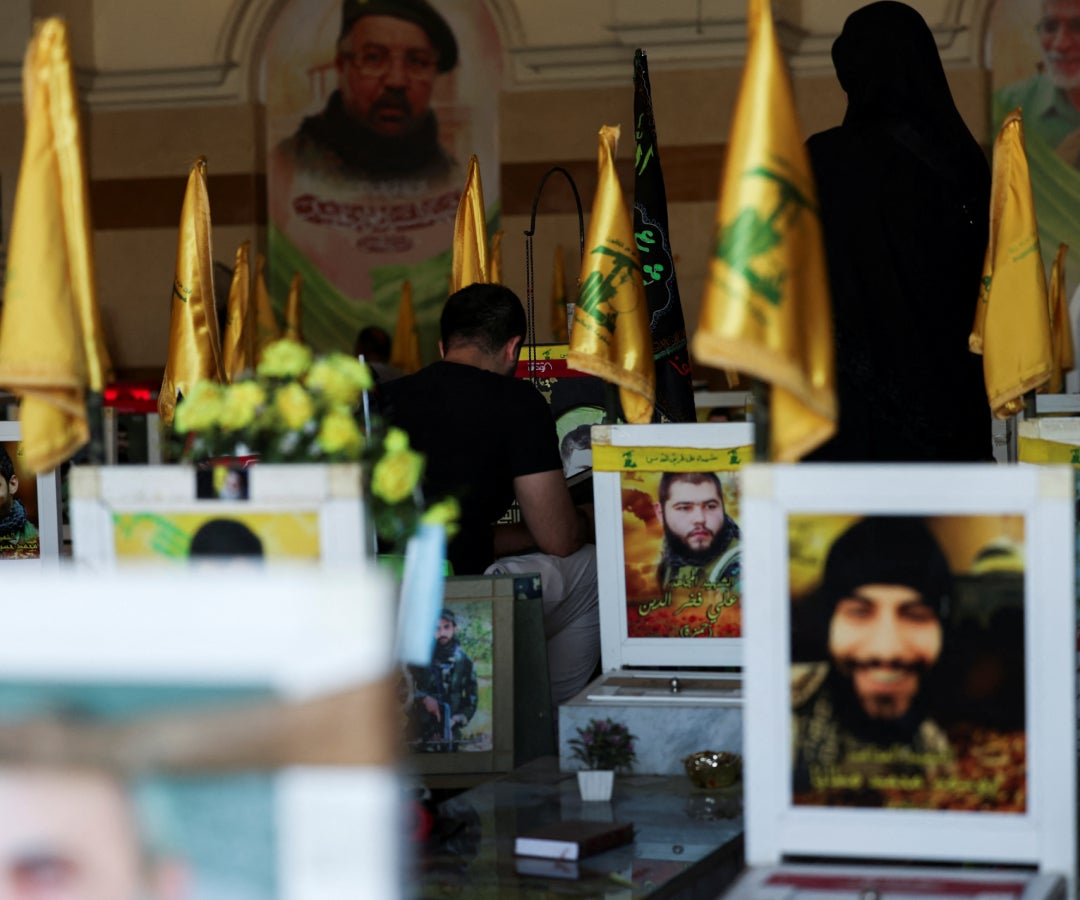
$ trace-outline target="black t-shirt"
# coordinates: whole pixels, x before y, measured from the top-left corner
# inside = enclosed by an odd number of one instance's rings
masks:
[[[547,403],[530,382],[443,360],[435,363],[414,374],[386,383],[381,389],[384,411],[390,422],[408,432],[412,446],[427,456],[423,487],[429,502],[452,494],[460,501],[462,513],[459,531],[449,544],[448,555],[456,574],[480,574],[494,560],[493,525],[507,510],[514,498],[513,479],[518,476],[562,469],[555,424]]]

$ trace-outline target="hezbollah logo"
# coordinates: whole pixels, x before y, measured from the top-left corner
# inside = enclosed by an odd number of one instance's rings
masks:
[[[732,270],[742,275],[753,292],[775,307],[780,305],[787,272],[783,269],[769,271],[768,254],[782,243],[786,234],[794,228],[801,213],[805,210],[811,215],[816,215],[815,202],[789,179],[779,172],[761,166],[751,170],[744,176],[763,179],[775,186],[778,195],[772,211],[766,218],[754,207],[744,207],[732,221],[724,226],[717,243],[716,256]]]
[[[590,272],[581,285],[576,310],[592,319],[594,323],[609,334],[613,334],[618,311],[612,302],[626,282],[632,282],[641,270],[633,250],[617,239],[609,238],[607,243],[594,248],[590,255],[599,256],[597,267]],[[609,263],[606,273],[601,270],[605,260]]]

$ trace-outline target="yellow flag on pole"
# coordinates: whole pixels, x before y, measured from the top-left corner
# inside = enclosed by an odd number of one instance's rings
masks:
[[[222,353],[225,375],[229,382],[234,381],[242,372],[255,369],[256,337],[257,320],[255,306],[251,301],[251,278],[249,258],[250,241],[244,241],[237,250],[232,280],[229,290],[226,325],[222,340]]]
[[[1052,268],[1048,290],[1048,304],[1050,319],[1052,354],[1053,367],[1051,377],[1046,389],[1048,393],[1060,393],[1063,388],[1064,374],[1074,368],[1074,351],[1072,339],[1071,325],[1068,315],[1068,307],[1065,295],[1065,262],[1069,245],[1060,242]]]
[[[51,470],[70,457],[89,440],[85,392],[102,392],[110,375],[110,360],[103,341],[96,291],[85,158],[66,26],[62,19],[50,18],[37,25],[24,62],[25,139],[10,235],[2,322],[0,326],[0,384],[22,397],[20,413],[26,467],[34,473]]]
[[[297,271],[292,277],[286,303],[285,314],[285,324],[283,337],[298,343],[303,343],[302,315],[302,275]]]
[[[390,361],[391,365],[396,367],[406,374],[415,373],[421,366],[421,362],[417,324],[412,299],[412,283],[406,279],[403,283]]]
[[[598,182],[588,231],[567,361],[570,368],[592,374],[617,385],[625,419],[633,425],[651,422],[655,396],[655,373],[647,305],[632,224],[614,166],[614,158],[620,131],[619,126],[603,126],[599,131]]]
[[[779,49],[768,0],[750,0],[748,55],[736,104],[717,212],[717,239],[708,274],[699,325],[692,344],[694,357],[707,365],[742,372],[770,383],[770,460],[787,462],[797,460],[835,433],[837,411],[831,307],[816,191],[797,118],[790,80]]]
[[[1020,112],[1019,108],[1007,115],[997,135],[993,149],[990,232],[973,329],[969,339],[970,350],[983,355],[984,377],[989,404],[994,416],[1003,420],[1023,410],[1023,395],[1047,383],[1052,377],[1053,359],[1045,270],[1042,263]]]
[[[168,354],[163,381],[158,401],[159,413],[165,424],[172,424],[178,393],[186,395],[199,380],[210,380],[221,382],[223,378],[213,282],[210,209],[206,183],[206,158],[201,156],[191,167],[182,208],[172,302]]]
[[[554,253],[551,300],[551,325],[554,342],[565,343],[568,339],[568,322],[565,280],[565,266],[563,249],[561,245],[556,245]]]
[[[256,331],[255,338],[255,359],[257,364],[266,346],[280,339],[280,329],[272,305],[266,284],[265,273],[266,258],[260,252],[257,257],[254,282]]]
[[[453,239],[450,292],[453,293],[472,283],[489,283],[489,261],[484,200],[478,160],[474,154],[469,161],[465,189],[460,198],[455,220]]]
[[[504,235],[504,230],[499,230],[492,236],[490,248],[489,275],[490,283],[497,284],[502,284],[502,239]]]

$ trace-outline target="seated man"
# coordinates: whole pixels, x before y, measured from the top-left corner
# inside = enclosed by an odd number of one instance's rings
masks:
[[[442,359],[411,375],[385,384],[383,398],[389,420],[408,432],[412,445],[428,456],[423,487],[428,496],[456,495],[462,508],[460,531],[447,548],[455,574],[541,573],[544,615],[553,703],[563,702],[585,687],[599,660],[599,624],[596,564],[591,515],[573,505],[564,477],[555,424],[546,402],[529,382],[512,378],[526,331],[526,316],[518,296],[497,284],[472,284],[449,297],[440,320]],[[511,525],[493,525],[517,499],[524,521]]]

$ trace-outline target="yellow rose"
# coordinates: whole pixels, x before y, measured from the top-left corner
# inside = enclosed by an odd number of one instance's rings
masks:
[[[410,445],[407,433],[402,429],[395,427],[390,427],[387,432],[384,442],[384,449],[387,454],[397,453],[409,449]]]
[[[249,427],[254,420],[258,409],[265,401],[265,393],[260,385],[250,380],[236,383],[225,389],[220,418],[221,426],[228,431],[238,431]]]
[[[257,374],[262,377],[283,378],[299,378],[311,367],[312,355],[310,349],[304,345],[288,339],[283,339],[266,346],[257,368]]]
[[[285,426],[290,430],[300,430],[309,422],[314,414],[314,404],[310,396],[304,388],[298,383],[291,383],[276,391],[274,404],[277,412]]]
[[[192,389],[177,406],[174,419],[174,429],[180,433],[205,431],[217,425],[222,411],[222,388],[212,381],[200,381],[195,384]]]
[[[373,383],[366,366],[353,358],[341,353],[334,353],[315,362],[305,380],[306,386],[311,390],[320,392],[332,403],[354,407],[358,402],[362,392],[373,388]]]
[[[375,495],[386,502],[392,504],[402,501],[411,495],[418,482],[424,466],[424,456],[407,449],[396,452],[388,452],[376,464],[372,474],[372,490]]]
[[[447,538],[453,537],[459,530],[457,523],[460,516],[460,505],[456,499],[451,497],[438,502],[434,504],[426,510],[421,519],[421,524],[440,525],[445,529]]]
[[[357,457],[363,445],[363,437],[353,417],[347,413],[339,410],[335,410],[328,413],[323,419],[316,441],[327,454],[344,454],[352,458]]]

